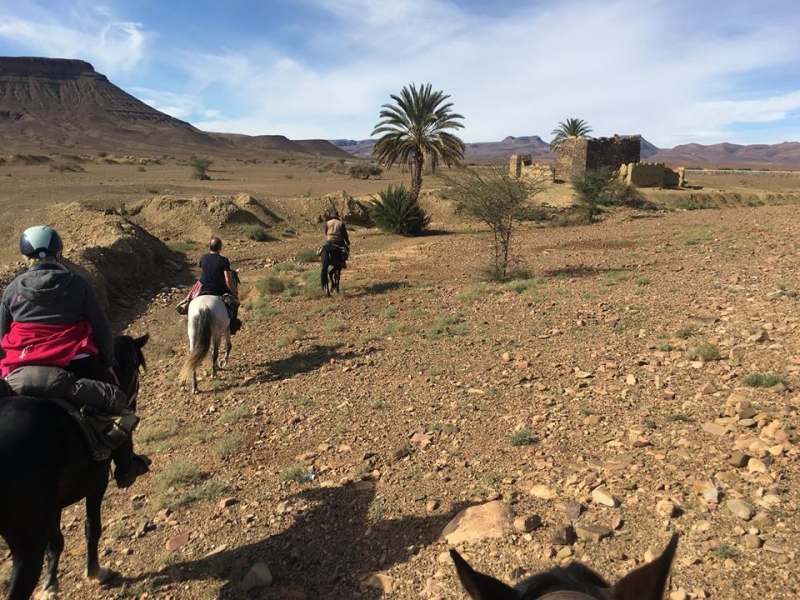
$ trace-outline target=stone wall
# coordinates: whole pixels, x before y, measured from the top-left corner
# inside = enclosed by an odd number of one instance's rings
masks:
[[[685,186],[685,169],[681,167],[676,170],[666,167],[664,163],[629,163],[621,165],[618,171],[618,175],[620,180],[628,184],[638,187],[681,187]]]
[[[664,163],[632,163],[627,164],[624,170],[625,174],[624,181],[629,184],[638,187],[655,187],[662,188],[665,184],[665,172],[666,168]],[[619,169],[622,175],[623,169]]]
[[[530,154],[520,155],[512,154],[510,158],[510,171],[513,176],[518,178],[521,177],[544,183],[551,183],[555,180],[554,175],[554,169],[551,165],[545,164],[537,164],[532,162],[532,158]]]
[[[620,137],[616,135],[609,138],[597,138],[591,139],[582,137],[574,138],[569,138],[562,143],[557,152],[555,175],[556,181],[570,181],[574,176],[581,175],[588,169],[608,167],[618,171],[623,164],[638,163],[640,159],[641,143],[641,136]]]

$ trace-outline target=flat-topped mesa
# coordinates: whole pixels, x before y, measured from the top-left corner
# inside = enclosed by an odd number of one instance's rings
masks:
[[[74,79],[80,77],[87,77],[106,80],[105,76],[96,72],[91,64],[81,60],[33,57],[0,57],[0,78],[13,77],[27,78],[32,77],[61,80]]]

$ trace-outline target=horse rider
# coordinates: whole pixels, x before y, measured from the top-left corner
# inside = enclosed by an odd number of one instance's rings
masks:
[[[350,248],[350,242],[347,230],[345,224],[342,220],[337,209],[333,206],[328,213],[328,217],[325,223],[324,230],[326,238],[320,252],[326,251],[329,247],[334,246],[339,249],[342,255],[342,261],[345,263],[349,256]]]
[[[69,271],[62,263],[63,242],[56,230],[49,226],[32,226],[22,233],[19,244],[20,252],[29,259],[29,267],[5,288],[0,303],[0,343],[3,351],[0,360],[0,376],[5,377],[20,367],[38,365],[63,368],[79,379],[84,378],[118,386],[119,382],[113,369],[114,362],[112,329],[95,293],[86,279]],[[111,453],[115,464],[114,477],[119,488],[126,488],[133,484],[138,476],[147,472],[150,461],[146,456],[134,454],[132,438],[129,438]]]
[[[189,302],[195,297],[201,295],[214,295],[222,298],[229,310],[230,316],[230,333],[234,334],[241,328],[242,324],[238,317],[239,302],[238,297],[238,276],[231,268],[229,259],[221,254],[223,243],[219,237],[213,236],[210,241],[209,252],[200,257],[199,264],[202,270],[199,282],[192,289],[187,297],[176,309],[179,314],[186,314]]]

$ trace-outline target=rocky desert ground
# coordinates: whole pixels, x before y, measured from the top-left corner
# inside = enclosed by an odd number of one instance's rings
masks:
[[[26,225],[49,221],[63,232],[71,263],[94,279],[119,332],[151,335],[139,403],[142,419],[135,444],[153,459],[153,471],[127,490],[109,488],[104,506],[103,563],[120,574],[102,589],[84,582],[83,506],[68,507],[62,518],[67,542],[61,570],[61,597],[73,599],[382,598],[465,599],[446,551],[454,546],[478,569],[511,583],[553,566],[579,559],[612,581],[656,555],[676,530],[681,536],[667,598],[796,598],[800,592],[797,557],[800,540],[798,442],[800,365],[799,174],[691,174],[694,189],[647,192],[657,211],[612,210],[593,226],[522,225],[514,248],[527,274],[505,284],[482,281],[481,271],[490,258],[489,233],[456,213],[430,177],[422,203],[434,215],[431,233],[418,238],[396,238],[351,220],[354,253],[338,296],[323,298],[318,289],[319,217],[329,200],[362,199],[403,178],[395,169],[376,181],[349,180],[323,161],[219,162],[206,183],[189,179],[189,168],[174,158],[109,157],[81,161],[77,173],[6,160],[0,167],[2,283],[21,267],[15,241]],[[198,272],[193,267],[212,233],[219,234],[243,281],[243,330],[235,336],[231,361],[218,380],[201,377],[199,395],[180,389],[176,379],[187,350],[185,321],[172,310]],[[570,204],[569,189],[558,185],[540,198],[555,207]],[[11,557],[0,548],[0,586],[7,583]],[[254,230],[267,231],[266,242],[249,239]]]

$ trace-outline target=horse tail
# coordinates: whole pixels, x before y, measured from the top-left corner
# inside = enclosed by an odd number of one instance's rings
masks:
[[[187,381],[207,355],[211,347],[212,335],[211,322],[212,324],[212,314],[210,308],[203,308],[199,311],[196,323],[197,328],[194,348],[191,352],[180,372],[179,379],[181,383]]]
[[[330,255],[329,251],[327,247],[323,247],[322,251],[321,286],[323,289],[327,289],[328,281],[328,272],[330,261]]]

